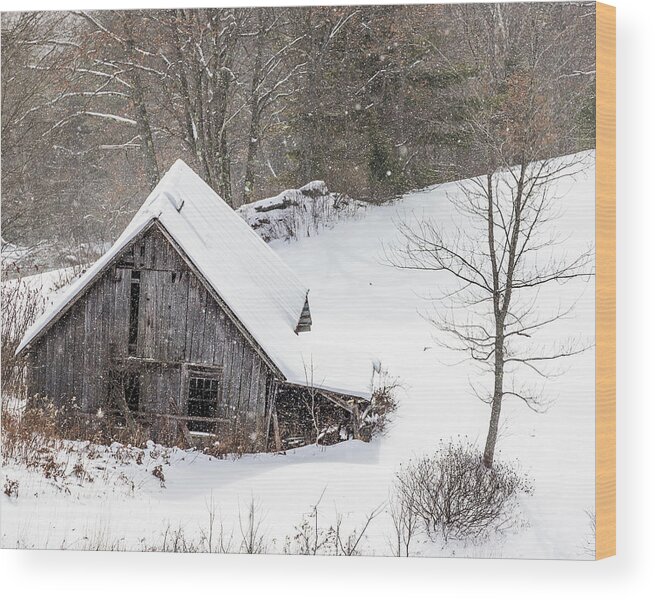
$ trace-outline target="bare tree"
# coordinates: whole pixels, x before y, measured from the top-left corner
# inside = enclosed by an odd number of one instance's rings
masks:
[[[229,141],[229,127],[248,104],[235,96],[241,85],[239,71],[241,43],[247,16],[246,9],[225,8],[221,9],[181,9],[155,12],[151,16],[162,28],[165,42],[160,53],[166,57],[166,73],[162,80],[165,100],[161,107],[168,118],[163,120],[162,127],[168,134],[181,140],[196,159],[203,177],[228,203],[233,204],[231,176],[232,162]]]
[[[558,46],[575,34],[576,23],[548,22],[540,6],[494,4],[454,10],[470,53],[468,59],[474,76],[465,82],[467,96],[473,99],[464,115],[467,132],[489,174],[460,183],[458,192],[449,197],[457,215],[451,227],[427,219],[399,224],[401,242],[387,253],[389,260],[395,267],[443,272],[454,285],[439,296],[442,306],[441,315],[429,318],[443,335],[438,340],[446,347],[460,351],[492,375],[491,391],[473,385],[476,395],[492,407],[483,460],[486,467],[492,468],[503,399],[510,397],[521,399],[531,410],[544,410],[547,404],[540,388],[526,382],[521,375],[525,369],[545,379],[557,373],[547,367],[553,361],[578,354],[589,347],[583,340],[572,338],[549,345],[538,341],[541,330],[572,313],[574,302],[549,310],[540,303],[540,292],[550,286],[593,275],[593,256],[590,248],[569,256],[562,246],[565,239],[557,234],[552,223],[558,215],[554,185],[564,178],[575,176],[586,159],[580,154],[550,159],[560,153],[562,130],[571,124],[559,122],[556,98],[561,94],[573,106],[587,83],[572,88],[564,75],[579,67],[572,53]],[[445,69],[453,65],[444,57]]]
[[[24,13],[2,13],[1,124],[2,152],[2,220],[3,238],[9,242],[36,245],[36,235],[30,235],[48,215],[48,207],[39,202],[38,195],[44,188],[55,197],[60,191],[59,181],[44,176],[45,164],[44,158],[54,145],[61,143],[51,130],[52,123],[60,120],[61,114],[53,100],[53,96],[67,94],[71,85],[65,74],[70,67],[75,46],[66,16],[61,13],[23,12]]]
[[[143,75],[159,72],[152,65],[153,60],[160,63],[160,57],[138,45],[135,40],[135,30],[143,27],[144,18],[139,11],[109,11],[105,13],[79,12],[74,14],[86,22],[89,30],[80,45],[85,59],[77,69],[92,86],[79,94],[102,104],[104,109],[108,99],[111,103],[107,112],[90,108],[73,113],[70,117],[83,116],[109,120],[127,129],[130,140],[117,144],[105,144],[106,148],[123,148],[137,145],[142,151],[146,176],[151,190],[159,180],[159,171],[153,138],[151,120],[145,99],[148,93]],[[112,113],[111,108],[121,108],[133,117]],[[97,58],[101,51],[102,58]]]
[[[297,48],[300,42],[305,38],[306,34],[293,35],[294,31],[289,31],[290,14],[284,11],[259,8],[252,11],[256,26],[252,34],[254,41],[251,87],[249,101],[250,116],[248,133],[243,202],[247,203],[253,200],[256,159],[261,142],[260,137],[268,126],[275,120],[279,120],[281,113],[287,108],[291,97],[298,93],[296,84],[305,71],[306,64]],[[268,115],[268,123],[263,122]]]

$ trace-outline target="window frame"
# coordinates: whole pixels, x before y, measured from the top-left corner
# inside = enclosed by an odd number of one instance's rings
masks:
[[[185,380],[186,402],[186,424],[189,432],[194,433],[216,435],[220,422],[229,422],[227,403],[222,401],[222,369],[214,367],[187,367]],[[198,386],[202,382],[202,389]]]

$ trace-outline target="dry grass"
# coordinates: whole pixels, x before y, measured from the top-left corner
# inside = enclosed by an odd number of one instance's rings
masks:
[[[2,403],[1,456],[2,465],[16,467],[40,475],[58,489],[69,493],[71,485],[91,484],[97,481],[108,489],[117,488],[123,493],[133,494],[139,483],[125,473],[126,469],[114,469],[109,466],[139,467],[151,465],[148,472],[162,483],[165,479],[164,466],[170,464],[171,449],[158,446],[141,447],[116,443],[106,445],[92,441],[72,441],[62,433],[70,433],[67,424],[63,425],[55,408],[50,405],[39,408],[30,408],[21,413],[9,409],[7,402]],[[5,493],[9,496],[17,496],[18,482],[13,485],[8,480],[5,484]]]

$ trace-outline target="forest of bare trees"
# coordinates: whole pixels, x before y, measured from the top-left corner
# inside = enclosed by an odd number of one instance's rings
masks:
[[[589,3],[538,4],[514,20],[511,4],[498,19],[497,5],[234,8],[186,10],[2,13],[2,242],[26,247],[50,267],[89,259],[119,232],[148,191],[176,158],[183,158],[233,207],[321,178],[333,189],[360,200],[381,201],[406,191],[539,158],[560,155],[594,146],[594,6]],[[521,132],[544,137],[524,155],[515,137]],[[506,133],[499,150],[490,141],[499,130]],[[530,86],[533,77],[543,78],[538,91]]]

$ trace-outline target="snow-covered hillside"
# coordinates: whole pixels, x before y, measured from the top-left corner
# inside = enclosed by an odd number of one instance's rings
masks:
[[[470,392],[471,365],[460,362],[462,357],[434,343],[434,330],[423,316],[440,308],[432,299],[445,281],[440,273],[394,269],[385,259],[385,249],[397,239],[397,222],[426,216],[446,224],[453,216],[446,195],[460,192],[454,182],[410,194],[396,202],[367,209],[360,218],[341,221],[317,235],[290,242],[273,240],[272,247],[310,289],[313,323],[311,334],[303,334],[303,343],[315,364],[329,364],[349,378],[354,365],[370,367],[374,359],[401,381],[398,412],[387,435],[370,443],[352,441],[329,447],[306,447],[281,455],[249,455],[236,460],[218,460],[201,454],[175,451],[162,463],[166,486],[150,474],[159,454],[140,465],[91,457],[86,466],[99,474],[111,468],[117,477],[96,477],[93,483],[67,485],[65,490],[53,480],[8,465],[1,478],[19,481],[18,497],[0,496],[2,547],[90,547],[83,540],[100,537],[127,549],[153,544],[164,531],[183,527],[188,536],[207,529],[208,505],[217,507],[224,528],[238,536],[240,518],[253,498],[263,517],[261,534],[276,541],[268,550],[283,551],[285,541],[320,498],[320,517],[326,527],[340,514],[346,529],[360,526],[368,513],[385,504],[398,467],[413,457],[435,450],[440,441],[459,436],[483,444],[490,410]],[[552,558],[589,558],[590,518],[594,508],[594,350],[568,360],[566,373],[547,383],[553,404],[545,414],[534,413],[518,400],[505,402],[497,457],[517,461],[534,480],[535,494],[523,500],[521,509],[527,525],[506,536],[493,538],[483,544],[442,546],[418,539],[412,553],[423,555]],[[567,240],[567,248],[585,248],[594,242],[594,155],[589,154],[586,168],[572,179],[561,179],[554,191],[562,207],[557,229]],[[577,299],[575,315],[554,325],[549,335],[575,335],[594,340],[594,283],[583,280],[556,288],[539,299],[543,304]],[[384,511],[369,526],[363,548],[366,553],[388,554],[392,520]],[[137,485],[120,484],[121,471]]]

